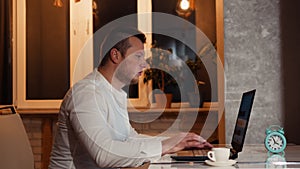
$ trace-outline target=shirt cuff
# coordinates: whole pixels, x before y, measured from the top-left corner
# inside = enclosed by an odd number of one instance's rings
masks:
[[[142,156],[150,160],[151,161],[155,161],[160,159],[161,158],[162,150],[162,143],[160,139],[154,138],[152,139],[150,139],[145,142],[142,143],[141,156]]]

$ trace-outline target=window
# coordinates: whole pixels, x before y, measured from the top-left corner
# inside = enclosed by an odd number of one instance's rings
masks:
[[[86,74],[90,73],[98,62],[93,56],[92,38],[93,28],[92,0],[75,2],[73,1],[65,1],[61,7],[57,7],[50,1],[26,0],[14,0],[14,16],[13,20],[14,24],[14,35],[16,35],[16,44],[14,44],[14,57],[17,61],[14,64],[14,73],[16,78],[14,81],[14,91],[17,91],[14,97],[14,104],[21,108],[59,108],[63,97],[66,91],[77,81],[83,78]],[[129,100],[130,106],[146,106],[148,101],[144,92],[140,92],[135,97]],[[147,91],[147,85],[139,85],[135,87],[140,91]],[[79,56],[83,53],[91,58],[83,58]],[[132,3],[137,9],[137,3]],[[84,51],[81,50],[84,45]]]
[[[77,3],[73,1],[64,1],[61,7],[54,6],[53,1],[25,0],[14,0],[14,17],[13,15],[15,41],[14,48],[14,57],[17,61],[14,65],[16,78],[14,81],[14,91],[16,91],[14,102],[20,108],[59,108],[61,101],[69,87],[88,73],[92,71],[92,64],[93,60],[92,55],[92,49],[87,55],[91,56],[90,58],[85,58],[85,62],[80,62],[79,54],[84,51],[80,50],[85,43],[92,37],[92,6],[91,1],[86,1]],[[85,10],[84,15],[80,10]]]
[[[98,60],[92,57],[94,49],[91,40],[93,29],[99,23],[93,20],[93,12],[97,12],[101,13],[103,11],[93,9],[92,2],[101,3],[105,1],[111,2],[108,0],[91,0],[75,2],[76,1],[64,1],[62,8],[53,6],[53,1],[44,2],[36,0],[14,0],[14,13],[13,17],[14,23],[14,47],[13,54],[14,60],[18,60],[14,64],[14,92],[14,103],[20,108],[59,108],[62,99],[66,91],[77,81],[81,79],[94,68],[98,64]],[[129,106],[140,107],[144,107],[148,105],[148,96],[151,89],[151,84],[145,85],[141,77],[138,85],[134,87],[134,91],[138,90],[129,100]],[[152,12],[152,3],[161,1],[145,1],[127,0],[121,2],[132,5],[125,5],[128,13],[119,13],[119,15],[126,15],[132,13],[137,13]],[[152,15],[142,16],[138,15],[136,24],[140,30],[146,33],[147,41],[146,48],[150,49],[152,40]],[[81,52],[86,52],[89,58],[82,60],[78,57]],[[80,51],[87,41],[89,45],[85,51]],[[223,41],[217,41],[218,44]],[[32,9],[27,11],[28,8]]]

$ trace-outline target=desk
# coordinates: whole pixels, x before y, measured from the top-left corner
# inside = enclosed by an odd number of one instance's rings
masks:
[[[239,153],[239,156],[237,160],[236,158],[237,163],[233,166],[225,167],[214,167],[207,165],[204,163],[191,162],[181,163],[169,163],[172,161],[169,155],[162,157],[155,165],[155,163],[150,165],[148,169],[156,169],[181,168],[219,168],[217,169],[226,168],[233,168],[231,169],[238,168],[300,168],[300,145],[288,145],[285,151],[285,158],[287,162],[287,163],[282,164],[270,165],[265,162],[268,158],[268,153],[264,147],[264,145],[245,145],[243,151],[243,152]]]

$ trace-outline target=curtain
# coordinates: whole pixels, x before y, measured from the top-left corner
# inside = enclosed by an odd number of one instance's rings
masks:
[[[1,0],[0,3],[0,104],[12,104],[12,50],[11,46],[12,24],[11,26],[12,20],[12,7],[11,0]]]

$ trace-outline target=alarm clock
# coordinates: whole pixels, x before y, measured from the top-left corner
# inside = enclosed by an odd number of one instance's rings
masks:
[[[265,146],[268,151],[272,153],[279,153],[283,152],[286,147],[287,141],[286,143],[286,139],[284,135],[284,131],[283,128],[277,125],[272,125],[266,129],[266,135],[265,142]]]

